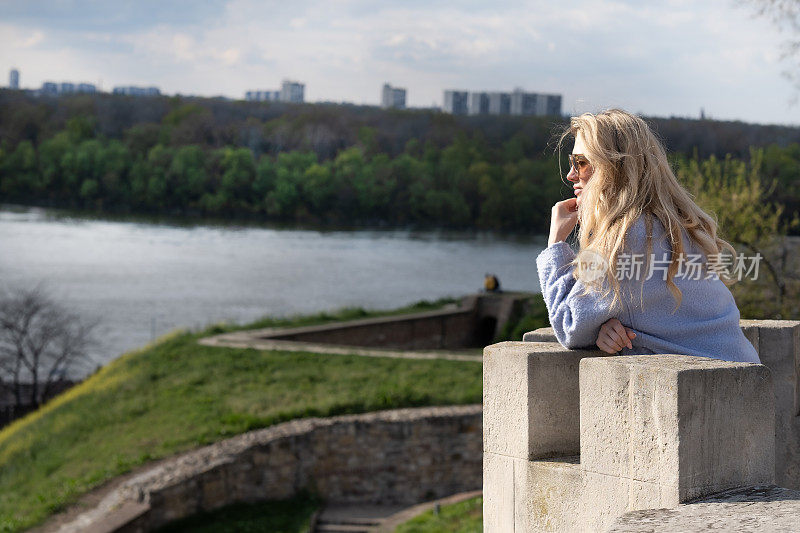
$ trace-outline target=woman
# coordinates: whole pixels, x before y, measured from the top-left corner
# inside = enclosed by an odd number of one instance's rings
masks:
[[[699,208],[673,174],[661,143],[642,119],[615,108],[595,115],[587,113],[573,118],[559,141],[559,148],[568,134],[575,138],[567,179],[573,184],[575,197],[554,204],[548,246],[536,259],[541,288],[558,342],[568,348],[590,347],[624,355],[661,353],[703,356],[733,361],[760,363],[757,352],[738,326],[740,314],[728,286],[735,281],[723,268],[723,248],[735,256],[733,246],[718,237],[716,220]],[[577,224],[580,252],[576,255],[566,240]]]

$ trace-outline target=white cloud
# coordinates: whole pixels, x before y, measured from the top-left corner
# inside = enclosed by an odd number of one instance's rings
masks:
[[[563,93],[565,110],[585,111],[614,105],[660,115],[695,115],[703,105],[714,116],[768,122],[800,122],[798,110],[787,105],[792,88],[779,74],[787,65],[779,62],[781,36],[764,20],[753,19],[748,12],[723,0],[673,0],[658,3],[588,0],[559,5],[543,1],[501,1],[491,5],[471,2],[408,1],[397,5],[361,0],[279,3],[251,0],[230,0],[224,5],[182,20],[169,9],[165,21],[139,19],[127,29],[118,22],[113,32],[99,27],[69,29],[43,18],[6,16],[0,27],[0,67],[19,66],[25,85],[35,86],[45,79],[105,79],[108,85],[128,83],[157,84],[166,92],[240,96],[250,88],[277,88],[284,77],[305,81],[307,99],[378,103],[381,83],[388,81],[407,88],[412,106],[441,102],[444,88],[507,90],[519,85],[531,90]]]

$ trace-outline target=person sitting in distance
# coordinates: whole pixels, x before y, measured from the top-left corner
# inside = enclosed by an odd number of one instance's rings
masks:
[[[486,273],[484,283],[484,290],[487,292],[500,292],[500,284],[499,280],[496,275],[492,274]]]

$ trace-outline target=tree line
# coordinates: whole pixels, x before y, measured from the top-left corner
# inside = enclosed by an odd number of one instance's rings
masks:
[[[567,171],[553,149],[554,135],[564,127],[565,119],[550,117],[459,117],[426,111],[384,111],[363,106],[293,105],[176,98],[140,99],[106,95],[37,100],[12,91],[0,91],[0,195],[1,201],[101,211],[254,218],[302,223],[429,226],[541,232],[547,225],[552,204],[571,195],[571,186],[560,179]],[[775,184],[767,199],[784,204],[787,218],[800,210],[800,129],[680,119],[648,119],[669,147],[675,166],[726,155],[748,162],[752,152],[746,142],[763,145],[759,179]]]

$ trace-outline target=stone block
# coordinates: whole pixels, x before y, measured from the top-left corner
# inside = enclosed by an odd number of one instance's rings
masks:
[[[487,346],[484,350],[483,375],[483,433],[484,451],[525,459],[534,459],[578,454],[579,449],[579,412],[578,365],[582,358],[604,356],[602,351],[569,350],[556,343],[503,342]]]
[[[558,342],[552,327],[545,327],[543,328],[539,328],[533,331],[527,332],[523,334],[523,341],[528,342]]]
[[[741,320],[742,330],[757,330],[757,350],[762,363],[772,371],[775,390],[776,483],[784,487],[800,490],[800,322],[784,320]]]
[[[800,514],[800,492],[773,486],[758,486],[742,488],[669,509],[664,508],[644,510],[627,513],[616,520],[607,531],[617,533],[683,533],[689,531],[735,531],[739,533],[765,533],[794,532],[798,531],[798,518]]]
[[[544,531],[578,531],[581,525],[582,477],[576,455],[572,460],[562,458],[549,460],[529,461],[514,458],[515,492],[514,504],[515,524],[515,531],[531,532]]]
[[[752,320],[746,320],[742,319],[740,322],[740,327],[742,331],[745,336],[751,343],[758,352],[760,348],[759,343],[759,332],[758,321]]]
[[[746,363],[734,363],[708,358],[677,355],[650,355],[584,359],[580,364],[580,392],[581,468],[586,471],[659,486],[659,505],[672,506],[689,499],[739,486],[773,482],[774,440],[774,399],[770,372],[765,366]]]
[[[503,533],[514,530],[515,513],[514,502],[515,491],[514,474],[514,458],[490,452],[483,452],[483,530],[487,533]]]

